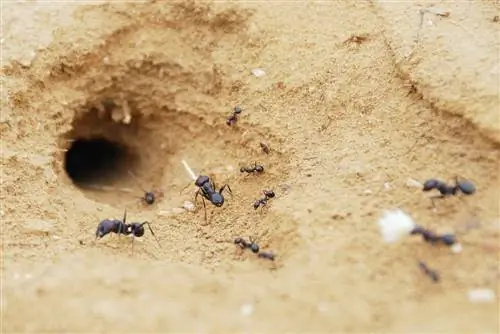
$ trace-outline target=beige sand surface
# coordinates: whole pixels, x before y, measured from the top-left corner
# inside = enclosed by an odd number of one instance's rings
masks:
[[[3,4],[1,149],[2,293],[2,332],[9,333],[279,333],[371,333],[498,333],[500,124],[499,119],[499,23],[492,20],[500,11],[499,2],[485,1],[438,4],[451,13],[447,18],[427,13],[419,30],[421,3],[331,1],[327,2],[237,2],[58,2],[26,1]],[[111,172],[115,176],[92,186],[131,189],[135,192],[76,188],[64,171],[64,157],[74,140],[99,136],[125,144],[132,156]],[[455,232],[463,245],[462,254],[452,254],[448,248],[428,246],[415,236],[394,245],[383,244],[376,223],[385,209],[402,208],[420,224],[439,232]],[[205,224],[202,208],[194,213],[175,209],[192,200],[195,189],[182,166],[183,158],[198,172],[212,175],[219,186],[227,182],[233,191],[222,208],[208,207],[210,221]],[[457,175],[473,180],[478,190],[475,196],[442,200],[434,212],[427,194],[407,184],[409,178],[421,181],[434,177],[450,181]],[[130,238],[109,235],[95,243],[96,225],[104,218],[121,218],[126,206],[129,221],[151,221],[161,245],[160,249],[149,231],[132,246]],[[262,249],[278,253],[275,264],[238,250],[231,242],[236,237],[256,237]],[[135,199],[142,194],[126,170],[130,168],[144,186],[162,190],[164,196],[150,207]],[[469,302],[466,291],[476,288],[492,289],[497,295],[492,303],[478,304]],[[265,211],[254,210],[251,205],[264,189],[274,189],[277,195]],[[265,174],[244,177],[238,169],[255,161],[265,165]],[[436,285],[417,268],[421,260],[440,272],[442,281]],[[244,111],[235,127],[227,127],[225,119],[237,103]],[[258,143],[265,141],[272,151],[266,156]],[[266,75],[256,78],[250,70],[262,69]],[[122,124],[130,113],[131,124]]]

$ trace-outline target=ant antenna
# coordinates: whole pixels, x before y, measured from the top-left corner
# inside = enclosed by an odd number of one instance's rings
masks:
[[[161,245],[158,239],[154,233],[151,227],[151,224],[150,223],[146,221],[146,222],[141,223],[140,226],[142,226],[147,225],[151,233],[157,242],[160,248],[161,248]]]
[[[196,181],[197,178],[195,173],[194,172],[189,166],[185,160],[182,160],[181,162],[183,165],[185,169],[193,181]]]
[[[128,169],[128,173],[131,175],[138,187],[146,193],[149,192],[145,190],[137,178],[134,173],[133,173],[129,170]]]

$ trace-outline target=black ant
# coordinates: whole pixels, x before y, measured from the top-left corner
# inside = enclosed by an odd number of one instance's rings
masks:
[[[241,249],[249,249],[260,258],[267,259],[273,261],[275,260],[276,255],[270,252],[260,252],[260,248],[259,246],[254,239],[250,237],[248,242],[242,238],[239,237],[234,239],[234,244],[238,245]]]
[[[424,262],[419,262],[419,266],[423,273],[429,277],[432,281],[436,282],[436,283],[440,281],[440,277],[438,273],[434,270],[428,267],[428,265]]]
[[[209,177],[204,175],[200,175],[195,181],[195,185],[200,188],[196,192],[195,199],[195,203],[199,194],[201,194],[204,207],[205,215],[205,222],[207,219],[207,214],[205,200],[206,199],[210,202],[217,207],[222,207],[224,203],[224,198],[222,193],[227,187],[231,195],[232,193],[230,186],[226,184],[219,189],[219,191],[215,191],[216,188],[215,184]]]
[[[144,189],[139,181],[135,175],[130,171],[128,171],[129,173],[132,177],[137,185],[144,193],[144,195],[140,197],[141,200],[148,205],[150,205],[154,204],[157,198],[157,195],[159,197],[163,195],[160,191],[156,194],[152,191],[148,191]]]
[[[424,241],[430,244],[434,245],[440,243],[441,243],[447,246],[452,246],[457,243],[457,240],[454,234],[447,234],[439,235],[420,226],[416,226],[411,232],[412,236],[417,234],[421,235]]]
[[[274,191],[271,190],[271,191],[264,190],[263,193],[265,197],[262,198],[255,201],[253,205],[254,209],[256,210],[261,206],[263,207],[267,205],[268,200],[275,197],[275,195]]]
[[[264,166],[260,165],[257,165],[257,164],[255,161],[253,166],[246,167],[242,167],[240,168],[240,172],[243,173],[245,172],[249,174],[252,173],[260,173],[264,172]]]
[[[232,115],[227,118],[226,124],[229,126],[233,125],[237,122],[239,115],[242,111],[241,107],[237,106],[235,107],[234,107]]]
[[[475,194],[476,188],[472,182],[465,180],[459,180],[457,176],[455,180],[455,185],[450,185],[442,181],[435,179],[430,179],[424,182],[422,190],[425,192],[435,189],[439,191],[441,195],[432,196],[431,199],[433,206],[435,207],[434,199],[441,199],[450,196],[456,196],[461,192],[466,195],[470,195]]]
[[[153,231],[150,223],[146,221],[141,223],[126,223],[126,219],[127,213],[125,208],[123,220],[114,220],[106,219],[101,221],[98,225],[96,232],[96,240],[102,238],[106,235],[112,232],[118,234],[128,235],[132,235],[135,237],[142,237],[145,232],[144,225],[147,225],[151,233],[161,247],[159,241]]]
[[[242,249],[249,249],[254,253],[258,253],[260,248],[259,247],[259,246],[254,239],[250,237],[248,242],[242,238],[239,237],[234,239],[234,244],[238,245]]]

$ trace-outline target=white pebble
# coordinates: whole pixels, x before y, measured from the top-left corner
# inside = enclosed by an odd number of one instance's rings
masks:
[[[245,304],[241,306],[240,311],[241,315],[245,316],[249,316],[253,314],[253,305],[251,304]]]
[[[389,243],[393,243],[399,240],[403,237],[408,236],[415,227],[416,225],[412,218],[401,210],[397,210],[389,211],[385,211],[383,216],[379,219],[377,223],[384,242]]]
[[[183,208],[188,211],[194,211],[195,207],[195,206],[192,202],[188,201],[185,201],[183,205]]]
[[[386,182],[384,184],[384,188],[387,190],[391,188],[390,183]]]
[[[266,74],[264,70],[260,69],[252,69],[251,72],[255,77],[260,77],[265,75]]]
[[[364,194],[372,194],[373,193],[372,190],[368,189],[364,191]]]
[[[477,303],[482,303],[493,302],[495,298],[495,294],[493,290],[484,288],[480,289],[472,289],[468,291],[468,298],[470,302]]]
[[[463,249],[462,245],[460,243],[456,243],[452,245],[451,248],[452,253],[457,254],[461,253]]]
[[[178,207],[174,208],[171,209],[173,214],[181,214],[185,212],[186,211],[182,208],[176,208]]]

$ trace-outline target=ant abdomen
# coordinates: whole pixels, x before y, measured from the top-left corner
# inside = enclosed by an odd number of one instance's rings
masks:
[[[473,194],[476,190],[475,186],[470,182],[468,181],[461,181],[457,183],[458,188],[459,186],[460,191],[467,195],[469,195]]]

